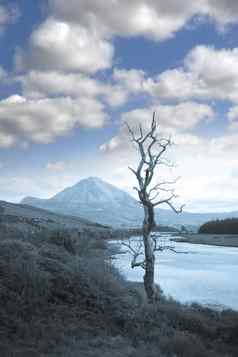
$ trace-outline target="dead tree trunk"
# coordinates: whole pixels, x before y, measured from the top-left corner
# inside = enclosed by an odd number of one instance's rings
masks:
[[[145,257],[145,265],[144,270],[145,268],[144,279],[144,285],[147,297],[149,302],[152,303],[154,300],[155,295],[154,282],[154,271],[155,259],[153,246],[153,242],[151,237],[151,233],[153,228],[152,221],[153,208],[149,207],[148,205],[144,205],[144,212],[143,233],[143,237]]]
[[[134,187],[137,190],[140,202],[143,206],[144,210],[143,233],[144,257],[143,261],[137,263],[137,258],[142,254],[135,251],[130,245],[129,247],[133,253],[134,257],[132,261],[132,267],[140,266],[145,270],[144,279],[144,286],[147,297],[149,303],[154,303],[156,296],[156,292],[154,278],[155,256],[154,253],[158,248],[155,240],[153,240],[151,234],[155,226],[154,211],[155,207],[163,203],[167,204],[177,213],[182,212],[183,207],[182,205],[178,211],[171,202],[173,198],[178,197],[174,194],[174,190],[167,186],[176,182],[176,180],[171,182],[165,181],[158,183],[154,186],[150,188],[156,167],[161,164],[166,165],[170,165],[166,159],[162,160],[163,154],[171,143],[169,139],[158,139],[156,131],[157,125],[154,112],[151,127],[147,133],[143,133],[142,126],[139,126],[140,137],[136,138],[134,133],[131,128],[127,125],[132,138],[132,141],[137,144],[141,158],[137,169],[135,170],[131,168],[130,169],[136,177],[138,182],[138,187]],[[157,199],[163,192],[170,193],[169,197]]]

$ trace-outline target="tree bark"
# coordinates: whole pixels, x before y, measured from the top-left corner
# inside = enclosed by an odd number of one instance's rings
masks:
[[[145,267],[144,282],[144,286],[147,297],[147,299],[149,303],[153,303],[155,300],[155,296],[154,273],[154,268],[155,260],[153,248],[153,244],[151,236],[151,232],[153,228],[154,224],[154,212],[153,208],[150,203],[148,203],[144,205],[144,211],[145,217],[144,215],[143,230],[143,236],[145,255]]]

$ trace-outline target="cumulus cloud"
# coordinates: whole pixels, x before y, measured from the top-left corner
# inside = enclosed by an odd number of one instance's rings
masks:
[[[211,100],[225,100],[236,103],[238,102],[238,48],[228,49],[217,49],[210,47],[200,45],[192,49],[185,57],[183,62],[183,66],[165,71],[154,77],[148,77],[144,71],[132,69],[131,70],[119,69],[115,69],[113,75],[114,79],[128,95],[142,93],[152,96],[155,101],[162,100],[173,100],[182,101],[186,100],[197,99],[206,101]]]
[[[17,78],[22,84],[23,91],[26,96],[31,97],[60,96],[66,96],[77,97],[82,96],[91,97],[95,97],[102,94],[107,92],[108,88],[105,84],[82,73],[74,73],[76,74],[53,71],[48,72],[40,71],[30,71],[25,75]]]
[[[74,100],[68,97],[57,98],[31,99],[27,99],[20,96],[16,95],[0,101],[0,147],[9,147],[18,144],[26,144],[30,142],[46,144],[54,141],[56,137],[68,134],[73,128],[78,127],[98,128],[102,127],[107,119],[107,115],[104,113],[102,104],[96,100],[85,98]]]
[[[208,0],[204,1],[204,12],[218,23],[218,25],[223,26],[227,24],[236,23],[237,23],[238,19],[238,4],[236,0]]]
[[[31,68],[47,70],[80,71],[87,73],[93,73],[97,71],[111,67],[113,55],[113,48],[111,44],[100,36],[96,29],[89,29],[79,24],[74,24],[57,20],[50,16],[45,22],[41,24],[39,28],[32,33],[30,40],[30,48],[28,52],[18,51],[16,55],[16,65],[19,71],[25,68]]]
[[[50,3],[52,12],[50,17],[44,22],[31,34],[29,50],[25,52],[19,51],[16,57],[16,61],[19,69],[32,69],[20,78],[23,88],[23,95],[30,98],[41,98],[54,96],[62,96],[96,98],[102,98],[111,106],[121,106],[133,95],[143,93],[153,97],[156,101],[163,99],[173,99],[185,101],[192,99],[226,99],[234,101],[238,101],[238,54],[237,49],[218,50],[209,47],[199,46],[193,49],[185,58],[183,67],[165,71],[156,78],[149,78],[142,70],[134,70],[114,69],[111,79],[111,83],[104,83],[89,76],[100,70],[110,68],[113,60],[113,47],[110,40],[113,36],[119,35],[132,36],[141,35],[158,39],[169,36],[176,30],[166,28],[168,19],[173,19],[172,23],[176,28],[177,20],[184,24],[193,14],[206,14],[223,23],[235,22],[233,11],[223,12],[223,18],[217,15],[224,6],[225,1],[217,1],[215,10],[214,2],[206,0],[197,2],[195,6],[191,1],[144,1],[140,0],[130,2],[122,0],[109,2],[92,0],[88,1],[70,1],[52,0]],[[235,4],[231,3],[229,9],[235,10]],[[154,15],[157,21],[149,21]],[[164,28],[162,32],[160,25]]]
[[[161,0],[135,0],[131,1],[123,0],[108,1],[100,0],[83,0],[79,2],[75,0],[50,0],[51,15],[32,33],[28,51],[17,50],[16,57],[16,65],[19,71],[26,68],[49,70],[74,71],[81,71],[87,73],[94,73],[100,70],[111,68],[114,54],[114,49],[111,39],[116,36],[144,36],[150,39],[159,40],[164,40],[172,36],[183,27],[196,15],[209,17],[221,25],[238,22],[237,5],[236,1],[226,0],[201,0],[194,2],[187,0],[170,0],[165,2]]]
[[[123,120],[134,126],[138,126],[138,122],[139,120],[143,126],[145,122],[149,124],[151,121],[151,113],[155,111],[157,115],[159,123],[163,128],[174,129],[181,131],[195,128],[197,124],[204,120],[213,118],[214,114],[213,109],[209,106],[204,104],[200,104],[195,102],[185,102],[175,105],[160,105],[146,109],[142,109],[134,110],[130,112],[126,113],[122,116]]]
[[[75,98],[82,97],[103,99],[106,103],[113,107],[120,106],[128,100],[129,96],[129,90],[114,80],[103,81],[82,73],[67,73],[59,71],[40,71],[32,70],[21,76],[18,76],[14,79],[21,84],[24,95],[29,98],[38,98],[62,96],[69,96]]]
[[[114,81],[120,85],[122,87],[129,92],[135,93],[144,91],[145,89],[146,79],[146,75],[144,71],[140,70],[132,69],[128,70],[115,68],[113,72],[113,77]]]
[[[179,143],[188,144],[186,143],[192,144],[197,143],[196,136],[189,134],[188,131],[194,129],[197,125],[203,121],[213,119],[215,114],[213,110],[209,105],[196,103],[197,102],[186,102],[175,105],[159,105],[142,109],[136,109],[122,114],[122,125],[120,129],[119,135],[112,138],[109,142],[105,143],[101,146],[101,151],[105,152],[127,150],[129,142],[127,126],[126,128],[125,122],[137,133],[140,124],[145,130],[148,130],[151,122],[152,113],[155,111],[158,119],[159,127],[159,131],[164,135],[173,135],[175,140]]]
[[[206,100],[226,100],[237,103],[238,99],[238,48],[230,49],[216,49],[213,47],[201,46],[197,46],[188,53],[184,60],[183,66],[173,69],[164,71],[156,77],[148,77],[143,71],[135,70],[114,70],[114,77],[123,88],[132,93],[146,93],[158,99],[188,100],[192,98]]]
[[[162,1],[128,1],[124,0],[116,1],[100,1],[93,0],[89,1],[83,0],[79,2],[74,0],[71,0],[66,3],[62,0],[52,0],[50,2],[55,16],[66,19],[68,21],[72,21],[76,23],[80,22],[89,27],[97,27],[108,36],[118,35],[123,36],[136,36],[140,35],[156,39],[164,39],[169,37],[176,31],[183,26],[188,16],[182,12],[176,13],[169,11],[163,6]]]
[[[163,40],[172,36],[175,32],[179,30],[192,18],[197,15],[209,17],[213,21],[222,26],[232,23],[238,22],[238,6],[236,0],[199,0],[195,2],[188,0],[170,0],[166,1],[162,0],[136,0],[131,1],[123,0],[108,1],[100,0],[82,0],[79,2],[76,0],[70,0],[66,2],[63,0],[50,0],[51,8],[56,17],[77,23],[79,22],[87,26],[100,28],[106,35],[135,36],[143,36],[158,40]]]
[[[237,102],[238,98],[238,48],[230,49],[223,49],[219,50],[212,47],[201,46],[197,46],[189,52],[185,58],[183,67],[163,72],[157,79],[152,82],[149,90],[152,94],[161,98],[187,99],[192,98],[199,98],[207,100],[211,99],[226,100]]]

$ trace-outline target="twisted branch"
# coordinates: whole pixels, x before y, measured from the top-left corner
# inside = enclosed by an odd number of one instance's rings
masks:
[[[128,129],[131,136],[131,139],[138,147],[141,159],[136,170],[135,168],[128,167],[136,177],[140,188],[134,187],[137,192],[141,202],[144,203],[151,204],[155,207],[162,204],[167,204],[175,213],[181,213],[185,205],[181,205],[178,209],[173,205],[172,201],[178,197],[175,193],[174,189],[168,187],[168,185],[176,184],[179,178],[172,181],[167,181],[161,182],[149,189],[149,186],[153,178],[156,166],[161,165],[165,165],[168,167],[174,167],[174,164],[165,158],[163,156],[167,149],[172,143],[170,138],[162,138],[158,139],[156,132],[158,126],[156,120],[156,113],[154,112],[150,130],[145,134],[140,123],[139,128],[140,135],[137,138],[130,126],[126,123]],[[159,200],[156,202],[153,201],[163,192],[171,193],[167,198]],[[156,147],[157,145],[157,153],[153,154],[152,150]]]

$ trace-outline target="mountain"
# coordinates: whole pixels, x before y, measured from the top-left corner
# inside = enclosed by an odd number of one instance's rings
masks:
[[[140,226],[143,219],[143,209],[136,199],[135,199],[127,193],[108,183],[96,177],[91,177],[83,180],[73,186],[65,189],[49,199],[40,199],[32,197],[27,197],[22,200],[22,203],[36,207],[50,210],[54,212],[76,216],[79,216],[88,220],[102,224],[110,225],[114,227],[136,227]],[[177,214],[171,210],[158,208],[156,214],[157,223],[164,225],[168,225],[179,226],[183,225],[190,226],[198,226],[210,220],[217,219],[223,219],[231,217],[238,217],[238,212],[214,213],[191,213],[186,211],[181,214]]]
[[[91,221],[114,226],[117,227],[135,227],[140,225],[143,215],[143,210],[136,200],[127,193],[108,183],[96,177],[91,177],[80,181],[80,182],[75,185],[66,189],[49,199],[39,199],[32,197],[27,197],[23,199],[21,203],[33,206],[51,210],[55,212],[77,216],[87,219]]]

